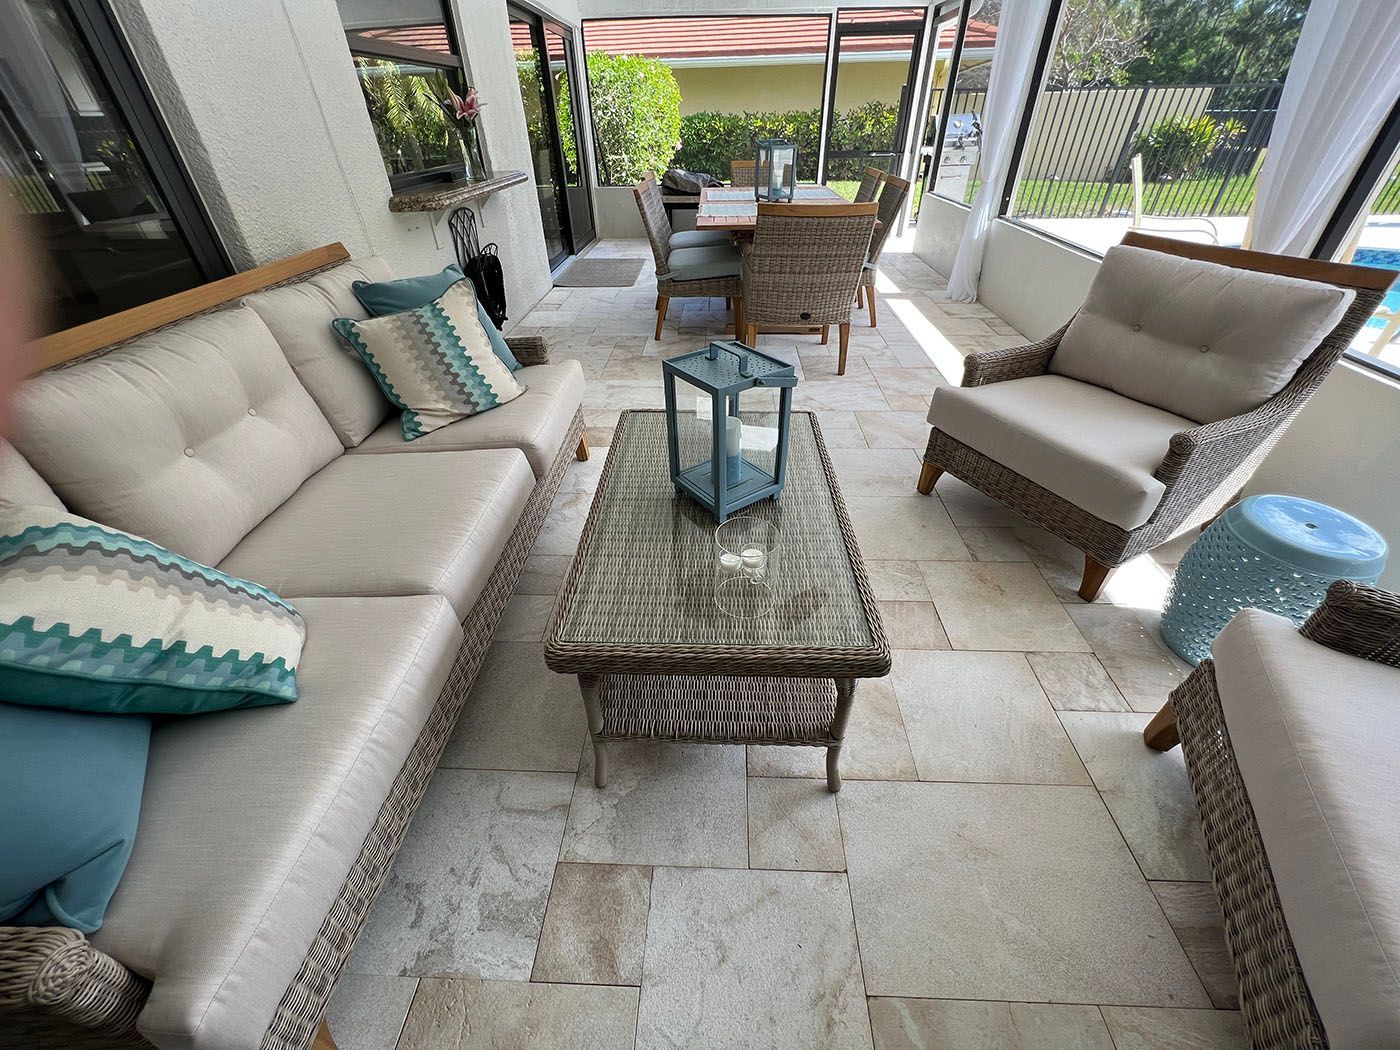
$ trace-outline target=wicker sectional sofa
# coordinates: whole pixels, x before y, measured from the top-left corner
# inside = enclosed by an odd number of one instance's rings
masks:
[[[539,338],[508,339],[528,391],[517,400],[408,445],[368,373],[337,344],[328,324],[333,316],[364,316],[349,289],[353,280],[391,277],[379,259],[351,260],[338,244],[142,308],[105,331],[135,335],[91,354],[92,335],[40,348],[49,360],[80,355],[33,377],[21,392],[15,448],[0,447],[0,499],[61,506],[269,586],[298,605],[309,626],[296,704],[205,715],[158,724],[153,736],[135,849],[102,928],[88,938],[67,928],[0,928],[0,1047],[301,1048],[317,1040],[327,1002],[472,686],[481,661],[572,457],[586,458],[581,407],[584,377],[577,362],[551,363]]]

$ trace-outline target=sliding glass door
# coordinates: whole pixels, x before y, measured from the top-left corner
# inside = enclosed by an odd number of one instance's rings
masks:
[[[525,112],[543,231],[551,267],[556,267],[595,238],[589,194],[580,174],[582,145],[576,117],[578,90],[571,31],[525,8],[508,7],[520,89]]]

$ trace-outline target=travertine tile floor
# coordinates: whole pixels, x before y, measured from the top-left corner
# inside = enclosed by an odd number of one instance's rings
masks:
[[[928,499],[914,493],[932,389],[959,379],[963,354],[1022,342],[1020,334],[981,306],[941,301],[942,278],[910,254],[885,254],[878,330],[857,316],[847,376],[835,376],[835,348],[808,337],[761,336],[760,347],[799,364],[796,406],[818,411],[896,652],[891,677],[861,685],[843,759],[846,788],[828,795],[818,750],[614,744],[611,785],[596,791],[576,685],[544,667],[541,634],[583,524],[619,411],[663,404],[659,358],[701,346],[725,324],[720,301],[675,302],[662,341],[652,340],[654,286],[650,261],[634,289],[555,289],[521,327],[551,337],[555,356],[580,360],[588,378],[585,408],[595,458],[572,466],[464,714],[331,1008],[332,1030],[344,1050],[656,1050],[679,1047],[1221,1050],[1242,1046],[1232,978],[1181,757],[1146,751],[1138,733],[1186,668],[1162,647],[1154,625],[1176,549],[1125,566],[1095,606],[1078,601],[1075,552],[950,477]],[[603,242],[596,255],[648,256],[642,241]]]

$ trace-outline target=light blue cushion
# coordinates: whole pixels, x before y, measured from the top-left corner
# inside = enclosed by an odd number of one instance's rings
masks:
[[[351,289],[372,318],[416,309],[440,298],[451,285],[466,279],[460,268],[454,264],[443,269],[441,273],[384,282],[355,281]],[[513,373],[523,367],[512,353],[503,336],[478,300],[476,306],[477,315],[495,354]]]
[[[671,252],[668,263],[668,272],[665,276],[677,281],[695,281],[739,276],[741,271],[741,257],[738,248],[726,245],[685,248]]]
[[[134,716],[108,716],[39,709],[0,703],[0,925],[46,926],[63,925],[89,934],[98,929],[130,856],[137,827],[151,732],[150,719]]]
[[[725,231],[692,230],[673,233],[670,238],[669,245],[673,251],[686,248],[713,246],[732,246],[732,240],[730,234]]]
[[[295,673],[306,634],[303,619],[291,605],[263,587],[181,557],[157,545],[59,509],[0,503],[0,699],[12,703],[92,712],[132,714],[181,714],[292,702],[297,698]]]

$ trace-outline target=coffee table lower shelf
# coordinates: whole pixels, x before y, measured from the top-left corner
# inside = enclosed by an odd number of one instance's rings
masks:
[[[579,679],[595,753],[595,784],[603,788],[608,780],[606,742],[614,740],[641,740],[826,747],[829,791],[839,791],[838,758],[854,693],[854,679],[728,676],[579,675]]]

